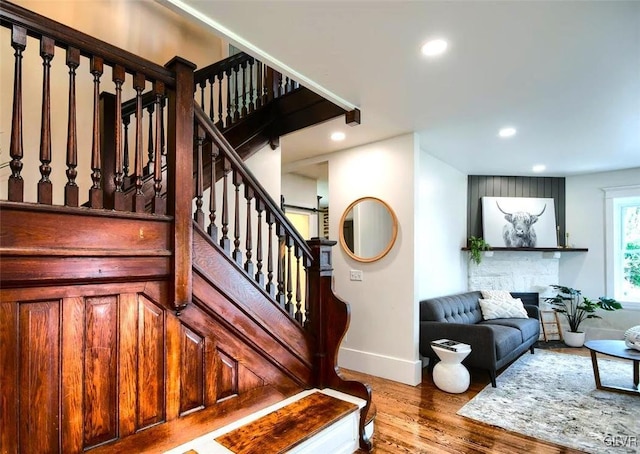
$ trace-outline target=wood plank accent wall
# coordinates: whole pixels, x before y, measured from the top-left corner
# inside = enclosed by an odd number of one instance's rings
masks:
[[[559,177],[537,177],[468,175],[468,217],[467,236],[483,236],[482,225],[482,209],[481,200],[482,196],[501,197],[523,197],[554,198],[556,221],[560,228],[559,239],[559,246],[565,246],[565,178]]]

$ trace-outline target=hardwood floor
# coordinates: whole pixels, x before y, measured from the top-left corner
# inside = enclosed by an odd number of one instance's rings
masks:
[[[496,454],[533,453],[553,454],[582,452],[497,428],[456,415],[457,411],[489,383],[489,377],[485,371],[471,370],[471,384],[469,390],[460,394],[451,394],[438,390],[433,383],[430,375],[425,368],[422,383],[415,387],[384,379],[348,370],[340,371],[345,377],[360,380],[370,384],[373,390],[373,401],[377,409],[374,434],[374,448],[372,452],[376,454],[391,453],[427,453],[431,454],[446,453],[487,453]],[[553,351],[588,356],[588,349],[564,348]]]

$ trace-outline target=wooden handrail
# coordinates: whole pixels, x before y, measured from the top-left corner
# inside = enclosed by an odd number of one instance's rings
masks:
[[[57,46],[65,49],[72,47],[80,50],[81,55],[89,57],[96,55],[100,55],[108,65],[124,66],[129,73],[142,72],[152,80],[160,81],[171,87],[175,86],[175,79],[172,73],[163,67],[127,51],[118,48],[105,42],[14,4],[5,0],[0,0],[0,21],[3,26],[10,27],[15,24],[25,27],[28,35],[39,39],[44,36],[54,39]]]
[[[194,113],[196,122],[198,126],[202,127],[206,134],[215,139],[217,146],[241,177],[244,184],[252,188],[256,197],[264,203],[266,211],[271,213],[277,223],[281,225],[285,230],[286,235],[290,236],[302,251],[305,258],[305,265],[309,264],[311,260],[311,250],[299,233],[292,227],[290,222],[286,217],[277,204],[268,193],[234,150],[228,144],[222,133],[214,126],[209,118],[202,108],[195,102]]]

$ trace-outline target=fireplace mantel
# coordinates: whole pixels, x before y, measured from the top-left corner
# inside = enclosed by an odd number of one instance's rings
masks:
[[[588,248],[519,248],[497,247],[491,247],[487,252],[495,251],[496,252],[504,251],[513,252],[588,252]],[[463,247],[462,250],[464,251],[468,251],[471,249],[467,247]]]

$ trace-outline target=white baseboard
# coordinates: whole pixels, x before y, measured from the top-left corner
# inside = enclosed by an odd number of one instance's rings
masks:
[[[338,365],[345,368],[399,382],[414,386],[421,383],[422,375],[422,362],[418,359],[413,361],[366,352],[343,347],[339,350]]]

